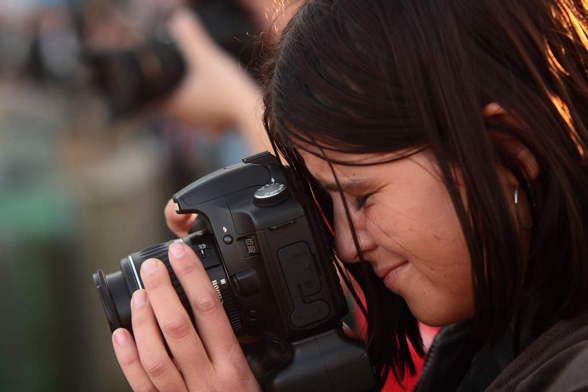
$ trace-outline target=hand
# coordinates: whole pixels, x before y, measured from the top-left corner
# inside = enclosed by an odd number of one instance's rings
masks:
[[[200,261],[190,247],[178,241],[170,247],[169,257],[173,268],[187,295],[196,319],[196,327],[192,324],[173,287],[166,269],[160,260],[152,259],[144,262],[141,269],[141,275],[145,288],[134,293],[132,300],[132,320],[134,339],[127,330],[119,329],[113,333],[113,343],[116,356],[126,378],[134,391],[261,391],[259,386],[246,360],[216,293]],[[166,212],[170,228],[178,233],[188,230],[194,217],[175,214],[169,203]],[[169,348],[170,355],[166,349],[166,343]]]
[[[167,112],[185,121],[194,126],[200,126],[214,131],[218,131],[239,122],[244,111],[252,111],[244,106],[256,103],[260,95],[256,84],[239,64],[219,47],[211,38],[195,14],[189,11],[181,9],[175,12],[170,22],[170,30],[176,42],[188,65],[187,75],[178,89],[167,101],[164,108]]]

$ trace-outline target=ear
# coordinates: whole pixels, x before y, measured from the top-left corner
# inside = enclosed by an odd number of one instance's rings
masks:
[[[529,180],[534,181],[537,177],[540,170],[536,158],[526,146],[513,136],[502,134],[493,135],[502,146],[522,165]],[[521,128],[521,122],[504,110],[502,106],[495,102],[493,102],[486,105],[483,110],[483,115],[485,119],[494,118],[499,121],[512,126],[514,128]],[[513,184],[514,186],[516,183],[516,179],[512,178]]]

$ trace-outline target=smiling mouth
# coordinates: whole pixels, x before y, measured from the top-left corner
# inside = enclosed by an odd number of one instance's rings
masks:
[[[394,266],[389,268],[387,268],[380,270],[375,271],[376,275],[381,279],[383,279],[391,272],[403,266],[408,263],[408,260],[406,260]]]

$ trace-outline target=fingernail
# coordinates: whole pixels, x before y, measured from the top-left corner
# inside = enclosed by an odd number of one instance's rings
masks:
[[[119,329],[114,332],[114,338],[116,343],[120,346],[125,346],[128,344],[129,340],[127,336],[125,331],[123,329]]]
[[[139,290],[134,293],[132,300],[132,304],[134,308],[139,309],[145,306],[147,300],[145,291],[143,290]]]
[[[144,262],[141,267],[141,271],[144,275],[148,276],[154,273],[159,269],[160,263],[159,261],[153,259],[149,259]]]
[[[180,240],[176,242],[175,242],[171,245],[169,249],[170,253],[173,257],[178,258],[182,257],[185,253],[186,252],[184,243]]]

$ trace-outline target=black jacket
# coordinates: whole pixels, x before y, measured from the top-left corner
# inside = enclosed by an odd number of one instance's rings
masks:
[[[502,391],[555,392],[588,391],[588,313],[572,319],[560,321],[536,338],[525,337],[524,331],[514,339],[514,334],[506,333],[500,341],[496,342],[490,347],[481,347],[470,341],[469,326],[468,322],[453,325],[442,329],[431,346],[420,381],[415,390],[419,392],[438,391],[457,391],[461,392],[478,391]],[[519,346],[525,348],[517,354]]]

